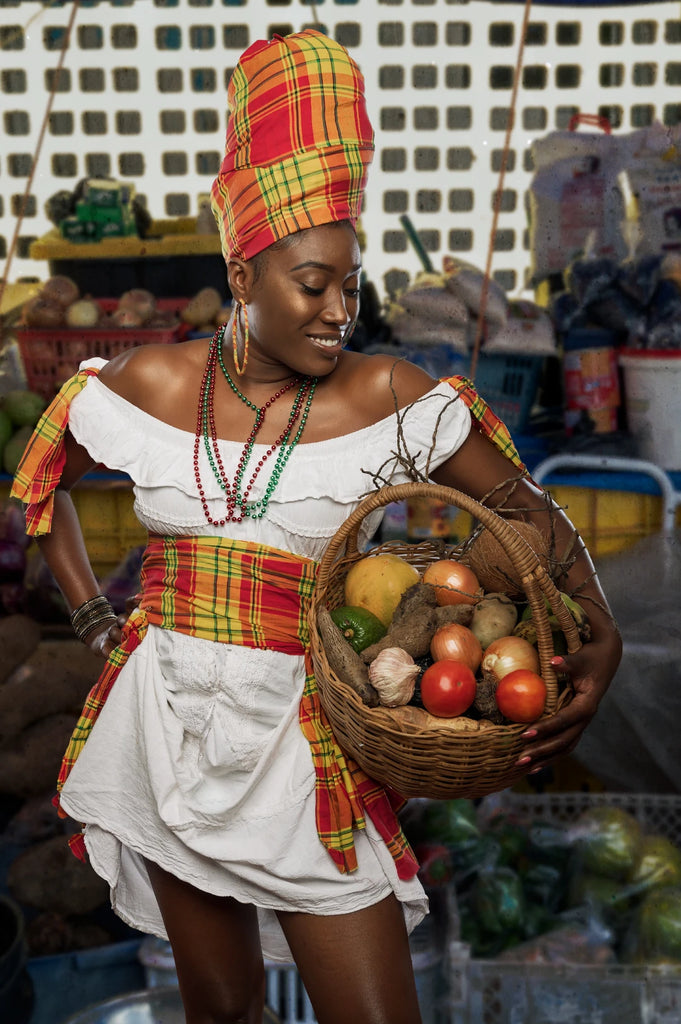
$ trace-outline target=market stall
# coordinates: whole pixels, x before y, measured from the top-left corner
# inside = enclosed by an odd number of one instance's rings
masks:
[[[326,14],[368,67],[377,38],[382,54],[371,101],[386,133],[411,130],[408,147],[394,134],[376,157],[379,181],[362,226],[366,261],[361,314],[352,347],[409,358],[438,378],[464,373],[511,430],[524,463],[567,509],[615,592],[622,572],[635,576],[659,557],[658,583],[678,550],[650,553],[660,537],[678,538],[681,479],[681,134],[678,127],[678,24],[668,5],[619,5],[586,40],[578,4],[474,4],[475,12],[436,3],[426,18],[404,7],[402,23],[363,1],[363,20],[353,21],[352,3]],[[0,926],[11,929],[17,904],[24,957],[12,966],[12,1024],[58,1024],[93,1001],[136,989],[177,983],[168,945],[132,933],[113,917],[94,873],[62,856],[71,822],[60,822],[51,809],[52,784],[79,705],[97,676],[97,666],[71,635],[64,601],[33,546],[26,543],[16,505],[8,500],[12,471],[41,412],[86,355],[108,357],[140,344],[171,344],[212,333],[230,303],[218,239],[204,207],[210,157],[205,131],[219,135],[206,96],[210,68],[171,68],[172,41],[185,30],[200,51],[210,26],[194,24],[193,4],[179,4],[175,25],[164,10],[140,19],[135,40],[159,43],[148,91],[159,108],[158,164],[167,171],[163,207],[155,205],[155,178],[130,147],[134,111],[125,111],[112,165],[85,139],[63,190],[36,180],[37,160],[25,162],[26,192],[0,204],[0,226],[12,209],[0,306],[0,724],[0,894],[10,898]],[[636,727],[654,720],[654,706],[637,723],[618,695],[607,711],[621,730],[610,749],[597,727],[585,739],[585,758],[568,764],[569,792],[560,773],[483,798],[413,800],[405,813],[405,827],[419,854],[434,913],[411,939],[425,1024],[539,1024],[597,1018],[601,1024],[668,1024],[681,1018],[681,835],[677,764]],[[116,611],[136,590],[145,535],[133,515],[130,481],[122,475],[96,472],[73,490],[93,566]],[[374,542],[461,544],[476,524],[472,516],[436,499],[413,497],[390,503]],[[59,66],[93,87],[90,47],[104,25],[114,43],[101,44],[103,66],[120,89],[117,49],[133,48],[131,24],[109,5],[82,23],[72,67],[62,46]],[[642,666],[657,666],[670,690],[678,651],[666,623],[644,623],[624,610],[637,679],[624,679],[621,694],[633,695]],[[286,1024],[313,1024],[315,1016],[294,967],[267,964],[268,1004]],[[0,41],[12,59],[18,39],[38,61],[36,36],[23,29],[25,3],[2,26]],[[619,33],[630,38],[634,53],[588,67],[578,74],[580,46],[616,47]],[[11,58],[0,84],[9,102],[4,124],[20,124],[21,70]],[[71,6],[42,25],[48,62],[73,25]],[[222,26],[228,50],[243,44],[243,29],[262,20],[260,0],[249,0],[242,23]],[[155,95],[193,89],[193,131]],[[470,41],[489,49],[476,101],[461,101],[472,81]],[[59,75],[51,75],[48,109],[25,114],[61,126]],[[195,172],[167,142],[181,122],[195,147]],[[412,79],[405,91],[395,56],[406,34]],[[665,71],[642,57],[642,46],[664,42]],[[53,174],[69,162],[55,148],[56,128],[47,141]],[[659,72],[665,96],[651,114],[651,92]],[[633,750],[644,752],[617,767],[620,745]],[[666,575],[665,616],[678,579]],[[99,124],[86,96],[82,124]],[[611,101],[618,75],[626,100]],[[412,163],[415,185],[399,176]]]

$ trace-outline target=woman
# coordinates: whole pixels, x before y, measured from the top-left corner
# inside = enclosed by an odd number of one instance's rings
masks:
[[[343,350],[357,317],[361,258],[354,227],[373,145],[359,71],[342,48],[314,30],[250,47],[231,78],[227,153],[213,192],[235,308],[230,323],[211,340],[136,349],[109,361],[85,364],[28,448],[14,488],[29,504],[28,520],[72,610],[75,630],[92,649],[111,658],[92,704],[104,703],[93,729],[88,710],[76,733],[62,773],[61,808],[85,826],[85,843],[92,866],[109,881],[114,910],[140,930],[170,937],[188,1023],[260,1021],[263,1007],[263,948],[270,958],[295,959],[320,1023],[415,1024],[420,1020],[407,935],[427,910],[414,859],[395,816],[391,797],[343,758],[322,715],[306,656],[305,610],[314,584],[314,563],[379,471],[396,483],[408,478],[395,457],[398,410],[404,442],[420,473],[429,465],[431,479],[500,505],[511,493],[516,515],[549,530],[548,516],[537,492],[490,440],[472,426],[468,407],[448,383],[438,383],[412,364]],[[135,483],[136,512],[150,532],[139,608],[121,629],[98,592],[67,491],[97,461],[129,473]],[[567,584],[592,602],[593,643],[563,661],[577,693],[567,709],[526,731],[527,746],[520,762],[533,771],[573,748],[612,678],[619,658],[619,638],[586,552],[579,551]],[[554,524],[560,550],[574,543],[572,525],[558,512]]]

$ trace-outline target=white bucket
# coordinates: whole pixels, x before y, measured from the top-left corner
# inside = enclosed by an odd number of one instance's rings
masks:
[[[640,456],[667,470],[676,471],[681,469],[681,351],[654,350],[631,350],[620,353],[620,362],[624,372],[625,406],[628,426],[631,433],[638,441]]]

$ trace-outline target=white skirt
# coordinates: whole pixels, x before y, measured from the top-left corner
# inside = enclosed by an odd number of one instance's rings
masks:
[[[331,915],[362,909],[394,892],[403,907],[409,932],[427,914],[427,898],[418,879],[400,880],[389,852],[368,818],[366,829],[355,832],[358,870],[342,875],[318,838],[315,821],[315,774],[309,747],[298,722],[298,707],[305,679],[304,658],[208,641],[150,626],[144,639],[123,668],[61,794],[61,805],[72,818],[85,824],[85,841],[93,869],[109,882],[113,910],[133,928],[168,938],[144,867],[144,857],[200,889],[257,906],[264,954],[269,959],[288,962],[292,958],[275,914],[276,910]]]

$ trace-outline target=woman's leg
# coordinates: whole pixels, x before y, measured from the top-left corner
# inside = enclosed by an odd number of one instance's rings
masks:
[[[264,1010],[265,977],[256,910],[231,898],[218,897],[201,891],[173,876],[152,862],[145,861],[149,876],[172,947],[187,1024],[261,1024]]]
[[[341,915],[323,916],[300,913],[282,913],[278,915],[298,968],[320,1024],[421,1024],[409,944],[402,909],[395,896],[391,895],[375,905],[360,911]]]

